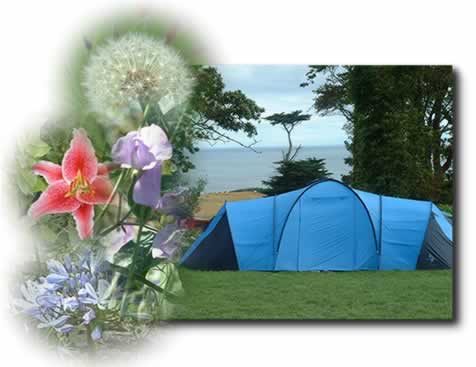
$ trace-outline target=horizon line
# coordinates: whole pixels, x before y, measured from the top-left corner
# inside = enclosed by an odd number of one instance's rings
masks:
[[[289,147],[282,145],[267,145],[265,146],[254,146],[250,147],[236,146],[199,146],[198,148],[201,150],[226,150],[233,149],[237,150],[266,149],[275,148],[286,149]],[[303,145],[302,148],[309,148],[330,147],[344,147],[345,149],[345,144],[322,144],[318,145]]]

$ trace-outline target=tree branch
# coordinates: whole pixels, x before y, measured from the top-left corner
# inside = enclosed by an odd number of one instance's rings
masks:
[[[204,129],[209,133],[217,135],[218,136],[211,136],[209,137],[211,138],[207,140],[212,140],[226,142],[232,142],[237,144],[247,149],[249,149],[260,155],[261,151],[256,150],[253,146],[260,142],[253,138],[253,142],[249,144],[246,144],[221,132],[217,130],[211,126],[206,124],[202,125],[202,123],[197,123]],[[210,141],[208,141],[210,145],[214,146],[212,145]]]
[[[448,150],[447,160],[445,162],[442,166],[441,168],[442,172],[445,172],[451,167],[453,159],[453,150],[451,146],[450,146]]]
[[[302,147],[302,145],[298,145],[300,146],[297,146],[294,152],[290,158],[289,159],[289,160],[293,160],[301,149]]]

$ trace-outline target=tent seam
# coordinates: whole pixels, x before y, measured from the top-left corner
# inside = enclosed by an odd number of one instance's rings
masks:
[[[328,181],[335,182],[343,186],[352,192],[357,198],[365,209],[372,228],[375,246],[377,251],[377,240],[375,228],[369,211],[365,203],[355,191],[349,186],[337,180],[330,178],[322,179],[317,181],[311,182],[311,184],[305,188],[303,192],[302,191],[291,206],[288,212],[284,221],[281,229],[276,251],[278,256],[285,227],[286,227],[291,212],[294,208],[296,204],[307,191],[313,187],[321,183],[328,182]]]

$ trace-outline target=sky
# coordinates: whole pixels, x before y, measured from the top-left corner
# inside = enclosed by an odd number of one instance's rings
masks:
[[[305,75],[308,70],[308,65],[214,65],[219,71],[223,77],[226,91],[239,89],[252,99],[261,107],[265,108],[264,117],[275,113],[301,110],[305,113],[312,114],[311,120],[304,122],[293,131],[292,139],[294,145],[315,146],[344,145],[345,134],[342,128],[345,122],[344,118],[340,115],[328,116],[318,116],[312,108],[314,95],[311,90],[323,82],[322,78],[317,80],[313,87],[303,88],[299,86],[305,79]],[[287,135],[279,126],[271,126],[266,120],[262,120],[257,126],[258,135],[255,139],[259,141],[254,147],[282,147],[287,145]],[[229,136],[244,142],[252,142],[242,133],[233,133]],[[212,148],[224,148],[239,147],[234,143],[218,143]],[[201,148],[210,148],[209,143],[203,142],[199,144]]]

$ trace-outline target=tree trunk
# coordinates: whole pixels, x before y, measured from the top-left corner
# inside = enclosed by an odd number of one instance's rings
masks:
[[[291,157],[293,148],[293,146],[291,138],[291,131],[293,130],[288,130],[286,129],[287,136],[288,140],[288,150],[286,154],[284,155],[283,160],[285,161],[289,161]]]
[[[441,126],[440,126],[442,118],[442,99],[438,98],[435,102],[435,111],[431,126],[432,128],[432,161],[433,177],[432,200],[437,202],[440,200],[442,187],[444,182],[444,172],[442,171],[441,160]]]

